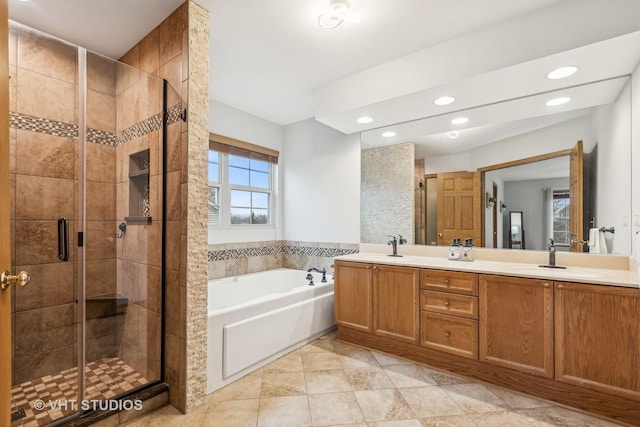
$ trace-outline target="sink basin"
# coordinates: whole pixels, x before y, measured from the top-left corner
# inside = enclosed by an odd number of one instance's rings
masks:
[[[547,274],[552,277],[572,278],[579,279],[595,278],[602,277],[602,274],[595,272],[590,272],[582,270],[568,269],[551,268],[537,267],[527,267],[521,268],[514,269],[514,272],[525,274]]]

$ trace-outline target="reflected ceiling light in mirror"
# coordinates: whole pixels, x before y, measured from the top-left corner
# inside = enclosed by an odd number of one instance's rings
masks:
[[[565,104],[569,102],[571,98],[567,97],[557,97],[559,98],[555,98],[548,101],[546,103],[547,106],[557,106]]]
[[[442,96],[434,101],[434,105],[435,104],[439,106],[443,106],[448,105],[454,102],[455,102],[455,98],[450,96]]]
[[[382,134],[383,137],[388,137],[386,138],[396,136],[396,133],[392,131],[387,131],[383,133]]]
[[[372,118],[368,116],[361,116],[363,117],[359,117],[356,121],[361,124],[367,124],[373,122],[373,118]]]
[[[452,120],[451,119],[451,124],[458,125],[467,123],[470,120],[466,117],[459,117]]]
[[[459,136],[459,132],[457,131],[450,131],[449,133],[448,131],[446,135],[451,139],[455,139]]]
[[[349,8],[349,4],[347,0],[330,0],[329,4],[325,12],[319,15],[318,20],[318,25],[323,29],[333,29],[339,26],[344,20],[347,15]]]
[[[550,72],[546,75],[547,78],[553,80],[565,78],[570,76],[576,73],[578,69],[577,67],[573,66],[568,66],[564,67],[561,67]]]

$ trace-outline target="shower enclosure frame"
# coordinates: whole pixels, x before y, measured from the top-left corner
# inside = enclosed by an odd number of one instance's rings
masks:
[[[75,323],[77,330],[77,398],[79,402],[86,398],[85,368],[87,364],[87,252],[86,230],[87,222],[87,174],[86,165],[87,157],[86,148],[89,143],[87,136],[87,75],[88,69],[87,54],[101,56],[88,51],[84,48],[75,46],[77,50],[77,139],[76,143],[77,151],[75,158],[77,162],[76,173],[77,188],[76,193],[77,201],[75,209],[77,228],[76,272],[77,276],[75,283],[77,287],[75,293],[77,312]],[[168,134],[169,118],[168,91],[172,90],[166,80],[153,76],[161,87],[161,140],[159,144],[159,165],[163,169],[158,175],[158,192],[160,199],[160,222],[160,252],[159,325],[157,341],[159,341],[159,351],[156,362],[158,376],[152,378],[147,383],[115,396],[107,400],[122,400],[135,394],[163,383],[165,376],[165,329],[166,267],[167,191],[166,187]],[[74,413],[53,421],[50,426],[60,425],[89,415],[93,410],[85,410],[79,407]],[[109,59],[116,67],[128,65]],[[180,119],[184,120],[181,106],[174,106],[180,108]],[[106,414],[96,414],[98,419],[104,418]],[[147,76],[144,72],[135,70]]]

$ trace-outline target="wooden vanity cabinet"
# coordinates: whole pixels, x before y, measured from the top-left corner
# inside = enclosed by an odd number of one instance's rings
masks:
[[[380,336],[384,336],[397,340],[417,344],[419,340],[419,320],[418,316],[419,296],[419,268],[400,267],[385,265],[373,265],[373,333]]]
[[[555,355],[555,378],[560,381],[640,401],[640,289],[555,282],[555,312],[556,316],[555,331],[556,340]]]
[[[335,280],[334,293],[334,320],[337,325],[371,333],[373,331],[372,316],[373,291],[372,286],[373,281],[372,268],[372,264],[354,262],[336,261],[334,265]]]
[[[480,275],[479,287],[480,309],[480,360],[486,362],[536,375],[553,378],[554,372],[553,287],[551,282],[543,280],[487,275]]]
[[[420,280],[420,346],[472,359],[478,359],[478,275],[474,273],[422,269]]]

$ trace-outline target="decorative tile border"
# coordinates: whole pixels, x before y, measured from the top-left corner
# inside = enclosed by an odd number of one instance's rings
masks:
[[[158,130],[162,129],[162,113],[158,113],[116,134],[91,128],[87,128],[87,142],[96,143],[109,146],[116,146],[141,137]],[[10,112],[10,124],[11,128],[35,132],[72,139],[78,139],[78,126],[58,121],[28,115],[15,112]],[[183,115],[183,109],[181,104],[177,104],[167,109],[168,124],[172,124],[181,120]]]
[[[208,261],[219,261],[270,255],[279,255],[277,254],[328,257],[334,257],[356,253],[358,253],[359,249],[347,249],[320,247],[285,245],[277,245],[273,246],[265,246],[249,248],[232,249],[208,251]]]
[[[73,139],[78,138],[78,126],[61,122],[14,112],[10,112],[10,127],[18,129],[41,133],[45,134]]]

